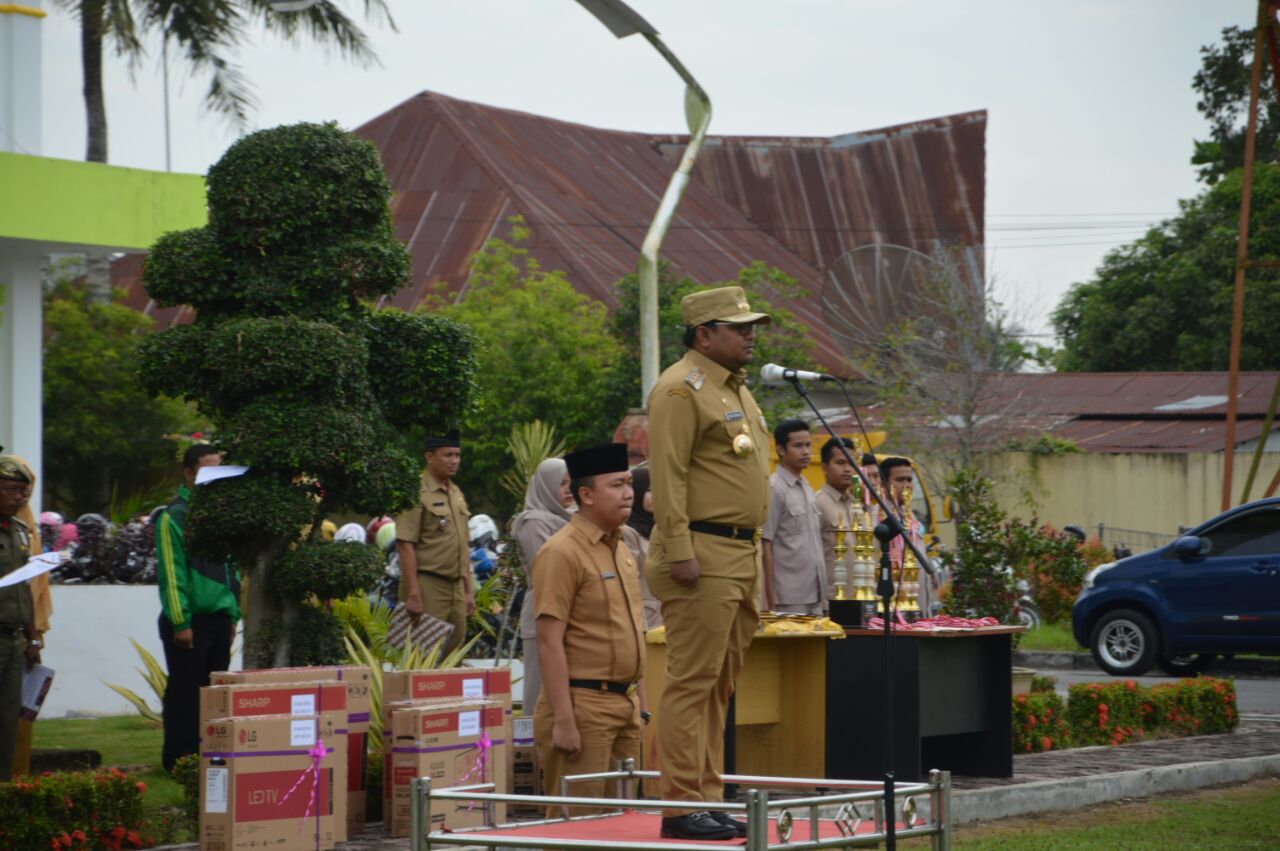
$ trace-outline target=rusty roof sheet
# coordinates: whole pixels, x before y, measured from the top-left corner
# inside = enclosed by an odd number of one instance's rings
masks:
[[[355,130],[378,145],[395,194],[392,204],[394,229],[413,254],[411,282],[389,301],[411,309],[437,287],[456,296],[465,290],[469,261],[489,237],[504,233],[507,216],[522,214],[532,233],[526,247],[545,269],[563,269],[577,289],[614,307],[616,281],[635,270],[641,241],[672,172],[681,138],[606,130],[422,92]],[[979,246],[982,242],[985,113],[977,112],[833,138],[757,138],[711,137],[661,252],[678,273],[705,283],[734,280],[741,268],[759,259],[794,277],[809,296],[784,302],[810,329],[823,365],[847,372],[846,360],[822,319],[820,295],[827,264],[847,248],[880,240],[920,247],[939,237]],[[116,277],[130,304],[153,313],[161,324],[184,320],[182,311],[155,311],[142,290],[134,268]]]

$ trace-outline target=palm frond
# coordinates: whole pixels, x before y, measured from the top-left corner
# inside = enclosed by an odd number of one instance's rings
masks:
[[[143,717],[154,722],[162,723],[162,716],[154,710],[139,696],[131,690],[126,687],[110,683],[105,683],[107,686],[130,702]]]
[[[528,483],[540,463],[548,458],[562,456],[566,448],[565,442],[557,438],[555,427],[539,420],[514,425],[507,441],[507,447],[513,458],[513,465],[500,476],[500,485],[519,501],[524,499]]]

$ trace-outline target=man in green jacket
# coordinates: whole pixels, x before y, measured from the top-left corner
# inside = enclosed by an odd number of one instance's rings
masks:
[[[238,571],[229,561],[186,555],[183,530],[190,496],[200,467],[220,465],[221,455],[211,445],[203,444],[190,447],[183,455],[183,482],[174,501],[158,516],[156,528],[157,575],[162,606],[159,627],[169,674],[163,701],[164,740],[161,765],[169,772],[180,757],[197,752],[199,740],[199,688],[209,685],[210,673],[229,669],[231,644],[240,615],[239,600],[240,581]]]

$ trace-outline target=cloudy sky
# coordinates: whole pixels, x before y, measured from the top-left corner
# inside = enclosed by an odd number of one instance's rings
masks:
[[[632,0],[713,97],[715,134],[834,135],[977,109],[989,110],[987,145],[987,234],[990,270],[1001,296],[1032,331],[1049,332],[1048,314],[1073,282],[1087,279],[1106,251],[1177,210],[1177,202],[1199,189],[1188,161],[1194,138],[1206,135],[1190,86],[1202,45],[1215,41],[1223,26],[1251,24],[1253,0],[1000,0]],[[423,90],[609,128],[655,132],[684,132],[680,82],[650,47],[635,37],[620,42],[571,0],[388,0],[399,31],[371,24],[368,29],[381,66],[360,69],[308,43],[294,48],[257,32],[237,56],[256,91],[255,128],[306,120],[356,126]],[[123,59],[109,57],[106,69],[110,162],[158,170],[166,167],[159,41],[152,41],[152,56],[131,74]],[[44,155],[83,158],[85,135],[77,25],[67,12],[54,6],[45,22],[43,50]],[[201,108],[208,81],[171,62],[172,166],[176,171],[203,172],[238,135],[235,128]],[[346,0],[352,15],[364,8],[360,0]]]

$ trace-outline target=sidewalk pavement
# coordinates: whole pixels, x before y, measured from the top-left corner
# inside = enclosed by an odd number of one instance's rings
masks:
[[[1032,668],[1037,670],[1050,669],[1100,670],[1089,652],[1028,651],[1019,650],[1012,653],[1013,666]],[[1228,661],[1218,658],[1205,674],[1209,676],[1280,677],[1280,657],[1236,657]]]
[[[1058,810],[1077,809],[1126,798],[1141,798],[1280,775],[1280,723],[1246,720],[1231,734],[1141,742],[1114,747],[1092,747],[1014,756],[1013,778],[953,777],[953,815],[955,825]],[[343,851],[401,851],[408,848],[408,839],[388,839],[379,835],[380,827],[373,827],[365,834],[337,847]],[[173,851],[194,851],[195,845],[173,846]]]

